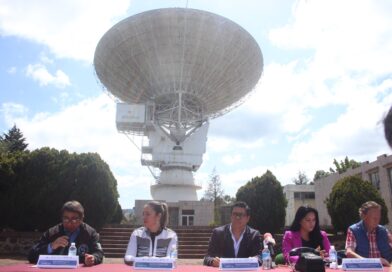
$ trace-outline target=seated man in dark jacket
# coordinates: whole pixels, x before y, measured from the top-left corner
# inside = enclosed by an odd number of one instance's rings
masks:
[[[89,225],[83,222],[84,214],[84,209],[80,203],[76,201],[69,201],[64,204],[61,211],[63,222],[51,228],[44,233],[36,245],[34,245],[30,251],[28,257],[29,262],[34,263],[38,262],[39,255],[67,255],[69,247],[73,241],[76,244],[77,254],[79,257],[79,263],[83,263],[87,266],[91,266],[102,262],[104,254],[99,241],[99,234]]]
[[[231,224],[225,225],[214,229],[209,242],[208,252],[204,259],[204,265],[218,267],[220,263],[220,258],[244,258],[256,256],[258,255],[261,249],[261,239],[259,231],[250,228],[247,224],[250,218],[250,207],[244,202],[236,202],[231,209]]]

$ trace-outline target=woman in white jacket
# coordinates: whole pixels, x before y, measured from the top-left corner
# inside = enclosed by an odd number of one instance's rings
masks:
[[[124,260],[128,264],[132,264],[134,257],[146,257],[150,256],[159,257],[168,257],[173,247],[177,247],[177,236],[174,231],[166,227],[168,222],[168,207],[166,203],[161,203],[157,201],[150,201],[143,207],[143,218],[144,226],[134,230],[130,238]]]

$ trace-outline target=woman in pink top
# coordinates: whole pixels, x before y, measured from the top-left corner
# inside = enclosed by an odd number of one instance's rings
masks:
[[[290,228],[290,230],[285,232],[283,239],[283,251],[284,257],[286,262],[288,262],[289,258],[289,253],[293,248],[302,247],[310,247],[320,251],[320,255],[325,256],[328,254],[330,247],[330,243],[325,232],[320,230],[319,223],[319,219],[317,210],[313,208],[301,206],[298,209],[296,213],[295,218]],[[290,263],[296,262],[299,256],[292,256],[290,259]]]

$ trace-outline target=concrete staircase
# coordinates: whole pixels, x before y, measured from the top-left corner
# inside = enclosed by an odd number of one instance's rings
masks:
[[[212,232],[212,227],[189,226],[187,227],[181,226],[183,227],[171,227],[177,233],[179,242],[178,254],[180,259],[202,259],[206,253],[208,248],[208,242]],[[113,258],[123,258],[125,254],[126,249],[131,233],[135,227],[128,225],[121,225],[109,225],[101,229],[100,234],[100,240],[106,257]]]

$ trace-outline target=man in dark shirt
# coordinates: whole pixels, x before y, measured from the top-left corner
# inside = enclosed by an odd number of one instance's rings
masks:
[[[84,209],[80,203],[76,201],[69,201],[64,204],[61,211],[63,222],[51,228],[44,233],[36,245],[35,244],[29,252],[28,259],[30,263],[35,263],[38,261],[39,255],[67,255],[71,243],[74,242],[77,249],[77,254],[79,257],[79,262],[83,263],[87,266],[91,266],[102,262],[104,254],[99,241],[99,234],[89,225],[83,222],[84,214]]]
[[[214,229],[209,242],[208,252],[204,259],[204,265],[218,267],[220,263],[220,258],[244,258],[256,256],[258,255],[261,249],[261,239],[259,231],[251,228],[247,225],[250,218],[250,207],[244,202],[236,202],[231,209],[231,223]]]

